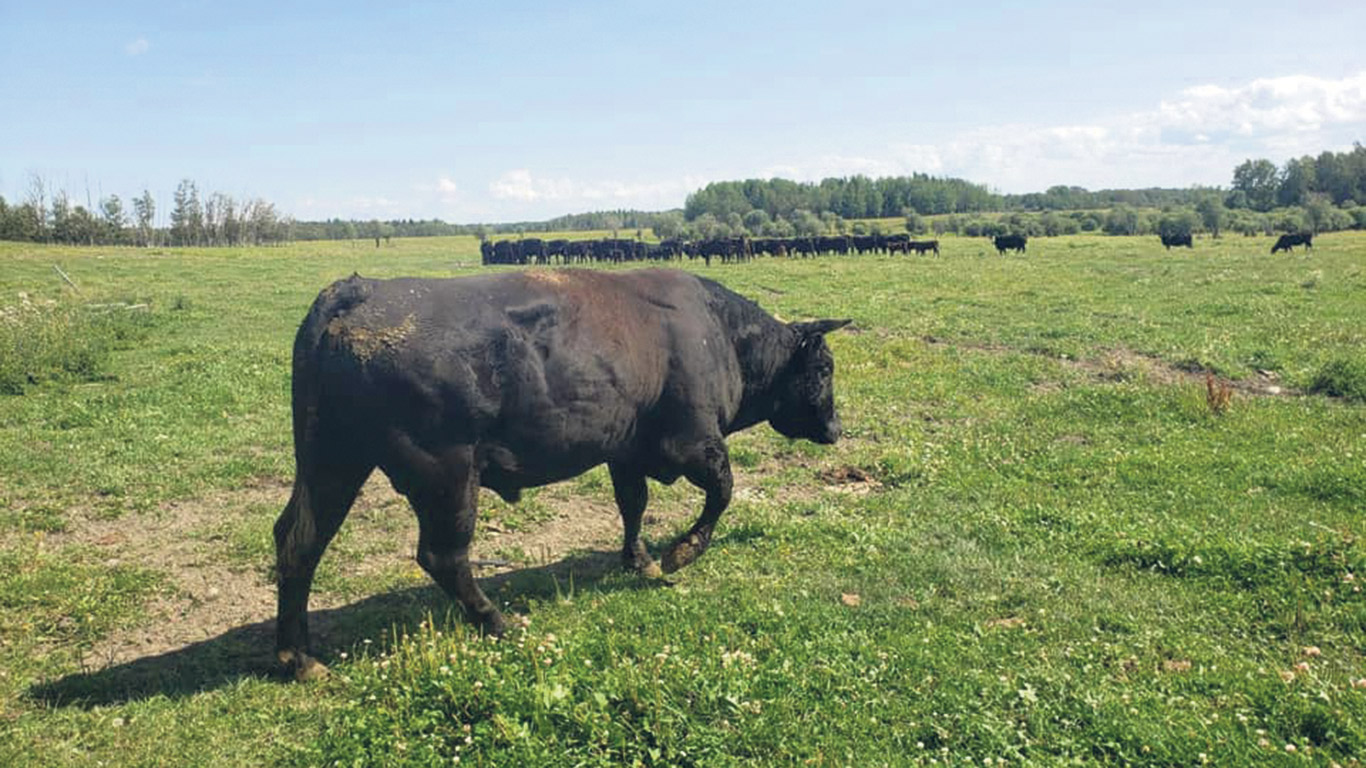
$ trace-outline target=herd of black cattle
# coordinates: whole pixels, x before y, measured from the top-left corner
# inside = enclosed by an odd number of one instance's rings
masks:
[[[874,253],[889,254],[939,254],[939,242],[935,240],[913,240],[906,234],[889,235],[756,238],[737,236],[691,241],[668,239],[657,243],[615,238],[580,240],[525,238],[518,240],[485,240],[480,244],[483,264],[547,264],[557,262],[564,264],[586,262],[662,261],[702,258],[709,264],[714,257],[725,263],[745,261],[761,255],[801,257]],[[1018,248],[1023,251],[1023,237]]]
[[[724,263],[747,261],[761,255],[780,257],[807,257],[856,254],[940,254],[939,240],[914,240],[907,234],[766,238],[735,236],[692,241],[669,239],[656,243],[617,238],[582,240],[526,238],[481,241],[482,264],[489,265],[564,264],[594,262],[664,261],[702,258],[709,266],[714,257]],[[1002,255],[1009,251],[1025,254],[1028,238],[1023,235],[999,235],[992,238],[994,247]],[[1282,234],[1270,252],[1291,251],[1298,245],[1312,250],[1312,233]],[[1169,250],[1173,247],[1193,248],[1192,235],[1160,235],[1162,244]]]

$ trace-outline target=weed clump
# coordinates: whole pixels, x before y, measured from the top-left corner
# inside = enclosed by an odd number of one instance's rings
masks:
[[[1309,386],[1309,392],[1317,394],[1322,394],[1339,397],[1353,401],[1366,401],[1366,360],[1338,358],[1330,361],[1321,367]]]
[[[0,394],[22,395],[31,387],[43,381],[94,381],[106,378],[110,353],[118,342],[140,337],[149,320],[146,312],[109,309],[110,305],[98,305],[94,308],[48,300],[32,301],[27,294],[21,293],[17,304],[0,308]]]
[[[1206,400],[1211,412],[1220,416],[1228,410],[1231,400],[1232,391],[1230,386],[1227,382],[1217,378],[1211,373],[1207,372],[1205,377],[1206,381]]]

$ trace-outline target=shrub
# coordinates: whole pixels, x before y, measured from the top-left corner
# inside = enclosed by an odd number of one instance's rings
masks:
[[[1200,223],[1199,217],[1193,210],[1183,208],[1164,211],[1157,222],[1156,229],[1160,236],[1168,238],[1172,237],[1191,236]]]

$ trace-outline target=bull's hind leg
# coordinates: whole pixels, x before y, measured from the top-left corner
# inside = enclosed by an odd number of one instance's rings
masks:
[[[640,538],[643,514],[648,502],[648,490],[645,474],[625,465],[610,463],[609,469],[613,483],[615,498],[624,524],[624,541],[622,554],[624,565],[642,575],[653,578],[661,576],[662,570],[649,554]]]
[[[308,655],[309,641],[307,606],[315,570],[324,551],[342,523],[372,467],[360,465],[330,465],[313,461],[310,467],[299,469],[290,500],[275,524],[274,532],[277,549],[276,574],[278,582],[277,623],[277,656],[300,681],[326,675],[327,668]]]
[[[502,635],[506,627],[502,614],[480,588],[474,578],[469,559],[469,548],[475,528],[479,482],[471,447],[457,447],[440,457],[438,471],[425,473],[406,493],[419,518],[420,532],[417,558],[419,563],[447,594],[460,602],[468,617],[490,635]]]
[[[698,446],[692,461],[688,463],[685,475],[690,482],[706,492],[706,496],[703,511],[688,533],[675,542],[665,554],[662,562],[664,572],[671,573],[693,562],[708,548],[716,523],[731,501],[733,480],[726,445],[719,436],[705,441]]]

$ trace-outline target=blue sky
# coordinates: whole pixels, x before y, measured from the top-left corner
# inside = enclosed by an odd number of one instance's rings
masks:
[[[165,211],[179,179],[194,179],[201,190],[267,199],[298,219],[438,217],[453,222],[529,220],[594,209],[680,207],[687,193],[710,181],[773,176],[813,181],[828,176],[927,173],[967,178],[1006,192],[1036,191],[1060,183],[1105,187],[1228,185],[1234,165],[1248,157],[1286,158],[1366,141],[1366,2],[1126,3],[700,2],[663,5],[637,2],[351,3],[200,2],[42,3],[0,0],[0,195],[22,201],[35,174],[81,203],[114,192],[127,199],[148,188]]]

